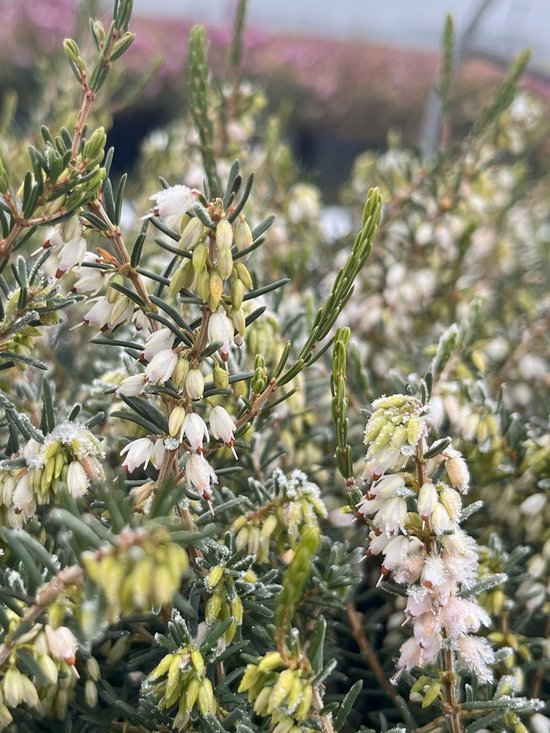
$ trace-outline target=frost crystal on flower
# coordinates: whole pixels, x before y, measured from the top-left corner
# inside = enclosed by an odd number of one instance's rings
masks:
[[[151,196],[151,200],[155,201],[154,214],[163,219],[168,227],[174,229],[178,229],[180,220],[195,204],[195,199],[193,190],[184,185],[176,185],[158,192]]]

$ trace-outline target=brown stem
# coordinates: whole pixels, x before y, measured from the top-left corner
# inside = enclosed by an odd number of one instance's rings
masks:
[[[454,668],[454,652],[449,648],[442,650],[442,663],[444,671],[443,682],[443,694],[444,700],[443,709],[450,726],[451,733],[463,733],[462,718],[461,708],[457,696],[457,679]],[[424,453],[426,446],[424,438],[421,438],[417,445],[416,454],[415,458],[418,484],[419,488],[426,483],[427,479],[426,460],[424,457]],[[437,552],[437,546],[435,540],[432,539],[427,541],[427,549],[428,553]],[[428,517],[426,520],[428,530],[431,529]],[[446,638],[445,630],[443,631],[444,641]]]
[[[463,733],[463,728],[461,718],[461,711],[457,696],[456,675],[454,669],[454,652],[450,649],[445,649],[442,654],[445,673],[443,680],[443,689],[445,704],[445,713],[450,725],[451,733]]]
[[[363,616],[358,612],[353,604],[349,603],[346,607],[346,614],[350,622],[352,635],[361,653],[374,674],[381,688],[392,702],[401,715],[402,710],[401,703],[397,692],[386,676],[376,654],[370,644],[363,630]]]
[[[312,701],[314,710],[317,715],[317,718],[321,726],[321,730],[325,733],[334,733],[334,728],[332,723],[332,719],[331,715],[322,716],[319,714],[321,709],[323,708],[323,701],[319,690],[316,686],[313,691],[313,696]]]
[[[71,164],[75,162],[78,152],[84,129],[94,101],[96,97],[95,93],[88,87],[87,76],[85,72],[81,72],[82,86],[84,95],[81,107],[79,111],[75,128],[71,151]]]
[[[43,611],[56,600],[59,595],[70,585],[80,584],[84,578],[84,571],[78,566],[70,566],[60,571],[51,581],[41,589],[37,596],[34,604],[27,611],[20,620],[20,625],[24,624],[30,627],[35,623]],[[0,666],[3,665],[10,655],[16,643],[13,639],[13,631],[0,647]]]
[[[236,427],[237,429],[248,422],[253,417],[258,415],[262,406],[267,400],[272,393],[276,390],[278,385],[276,379],[272,378],[263,391],[253,401],[251,406],[236,422]]]

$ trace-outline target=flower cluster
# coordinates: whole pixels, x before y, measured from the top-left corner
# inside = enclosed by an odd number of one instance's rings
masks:
[[[89,429],[80,423],[66,421],[59,424],[44,437],[36,431],[37,439],[31,438],[21,452],[22,467],[14,467],[13,459],[0,464],[1,504],[8,508],[8,521],[13,526],[20,526],[35,513],[37,506],[52,502],[61,489],[66,486],[72,496],[78,498],[87,492],[91,482],[98,481],[104,478],[101,460],[104,455],[98,440]]]
[[[88,576],[101,590],[109,606],[109,617],[111,621],[117,620],[121,614],[129,614],[136,611],[149,611],[153,608],[170,603],[180,586],[182,576],[189,566],[187,552],[179,545],[171,541],[168,532],[159,528],[148,532],[144,529],[138,531],[124,530],[118,535],[116,545],[106,545],[95,551],[87,551],[82,554],[82,562]]]
[[[232,524],[237,549],[246,548],[248,552],[256,557],[257,562],[263,563],[268,560],[271,541],[274,541],[281,554],[296,546],[304,529],[308,527],[318,527],[320,519],[327,517],[327,510],[321,498],[319,487],[308,479],[305,473],[295,469],[288,478],[280,469],[276,469],[272,474],[273,498],[260,508],[237,517]]]
[[[5,729],[12,721],[12,716],[10,711],[23,704],[44,713],[52,697],[61,695],[62,691],[74,686],[79,677],[75,667],[75,661],[78,644],[73,632],[67,626],[58,626],[54,628],[48,624],[36,623],[25,633],[18,636],[10,654],[8,662],[0,682],[0,727]],[[20,663],[28,656],[36,667],[36,672],[32,678],[20,671]],[[14,631],[20,622],[18,615],[13,612],[8,612],[11,627]],[[58,706],[58,711],[63,714],[63,709]]]
[[[300,659],[294,658],[284,660],[278,650],[264,654],[257,664],[251,664],[247,666],[239,687],[239,692],[247,692],[249,702],[254,703],[254,712],[263,717],[269,717],[272,724],[274,733],[312,733],[313,729],[304,724],[311,708],[314,691],[312,674],[301,668]]]
[[[405,434],[411,419],[411,399],[399,394],[382,402],[386,408],[391,404],[392,418],[380,428],[382,407],[378,406],[366,426],[367,458],[367,476],[372,476],[365,498],[357,506],[358,516],[364,517],[372,528],[369,537],[369,555],[382,555],[382,574],[405,586],[407,594],[406,617],[413,624],[413,636],[402,645],[398,665],[400,671],[435,663],[440,653],[452,653],[460,663],[485,683],[492,679],[491,666],[496,659],[487,639],[475,635],[481,627],[489,625],[490,617],[478,602],[466,596],[477,579],[478,553],[475,541],[460,528],[462,508],[461,494],[467,493],[469,486],[469,473],[462,455],[445,440],[432,459],[425,447],[425,424],[415,425],[414,436],[409,433],[406,444],[411,450],[418,473],[412,475],[405,472],[381,475],[388,467],[388,445],[405,444]],[[386,434],[378,448],[376,442],[384,430]],[[395,459],[404,463],[392,446]],[[373,476],[371,465],[378,466]],[[441,479],[446,474],[447,482]]]

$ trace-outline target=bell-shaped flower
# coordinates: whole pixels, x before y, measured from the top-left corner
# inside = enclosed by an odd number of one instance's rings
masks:
[[[222,406],[214,406],[209,413],[209,422],[211,432],[214,438],[221,440],[227,445],[233,448],[234,442],[234,432],[236,428],[235,422],[229,413]]]
[[[142,465],[146,468],[148,464],[153,456],[153,452],[155,448],[155,444],[150,438],[144,437],[130,442],[121,450],[120,455],[126,455],[125,459],[122,465],[131,473],[138,467]]]
[[[175,335],[170,328],[162,328],[153,332],[146,340],[141,356],[150,361],[157,353],[168,349],[172,349],[175,339]]]
[[[71,495],[76,498],[80,497],[87,491],[89,484],[89,479],[87,474],[81,463],[78,461],[73,461],[68,465],[67,476],[67,486]]]
[[[208,322],[207,335],[209,343],[216,342],[222,343],[219,350],[223,360],[226,361],[229,356],[229,347],[233,340],[234,328],[233,324],[227,316],[223,308],[219,308],[216,312],[211,314]]]
[[[152,383],[164,383],[171,377],[178,360],[178,354],[171,349],[164,349],[155,354],[147,366],[145,371],[147,380]]]
[[[185,436],[192,450],[201,453],[203,440],[209,441],[209,433],[205,421],[197,413],[191,412],[186,414],[181,428],[180,441]]]
[[[216,474],[209,463],[201,453],[192,453],[189,458],[185,466],[186,476],[189,486],[198,491],[200,495],[208,501],[211,499],[211,485],[219,482]]]
[[[147,380],[146,375],[142,373],[142,374],[131,375],[123,380],[116,391],[116,396],[135,396],[141,393]]]

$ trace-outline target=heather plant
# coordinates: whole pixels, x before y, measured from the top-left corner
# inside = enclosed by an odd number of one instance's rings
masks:
[[[498,390],[529,351],[517,345],[495,379],[482,348],[500,322],[496,307],[486,319],[482,303],[467,289],[459,303],[446,275],[446,248],[423,264],[438,287],[417,324],[414,311],[380,312],[381,343],[369,333],[371,303],[352,294],[355,281],[370,289],[367,260],[378,236],[375,273],[385,272],[385,256],[404,263],[414,284],[419,255],[408,248],[394,256],[388,233],[399,220],[408,228],[413,208],[433,224],[428,192],[416,209],[379,174],[387,207],[377,186],[365,191],[355,239],[334,255],[322,230],[319,192],[300,179],[277,119],[263,120],[261,95],[239,77],[245,2],[239,3],[226,80],[211,79],[205,28],[193,28],[189,39],[188,118],[148,139],[133,173],[115,178],[102,124],[110,118],[101,102],[117,60],[132,46],[132,0],[115,0],[111,22],[89,21],[95,52],[82,51],[73,38],[63,44],[81,99],[72,117],[53,104],[53,117],[28,144],[7,128],[0,169],[1,417],[0,727],[9,730],[260,732],[408,730],[413,731],[548,730],[542,707],[547,681],[545,477],[550,447],[542,420],[528,420],[534,386],[526,379],[525,415]],[[436,191],[458,170],[455,220],[473,228],[460,188],[478,179],[507,140],[519,156],[528,128],[515,126],[512,92],[519,70],[515,68],[478,128],[458,149],[423,163],[421,181]],[[507,193],[484,212],[483,227],[493,236],[519,182],[513,175],[494,184]],[[546,211],[538,204],[522,202],[522,221],[540,231]],[[496,267],[486,289],[510,288],[511,269]],[[454,275],[469,281],[470,251],[450,262]],[[499,328],[513,337],[514,310]],[[527,259],[517,277],[531,278]],[[381,357],[375,368],[370,355],[376,347]]]

